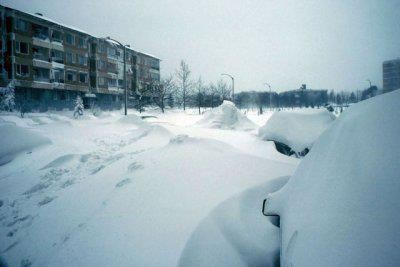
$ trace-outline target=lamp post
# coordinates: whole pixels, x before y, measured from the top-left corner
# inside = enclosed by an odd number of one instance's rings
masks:
[[[118,41],[108,36],[108,37],[105,39],[113,41],[119,44],[123,49],[123,71],[124,89],[124,115],[127,115],[127,101],[128,97],[127,90],[126,71],[126,47],[130,47],[130,45],[129,44],[125,45],[122,44]]]
[[[221,76],[227,76],[231,78],[232,82],[232,101],[234,104],[234,77],[232,75],[224,73],[222,73]]]
[[[267,85],[269,88],[269,107],[271,110],[271,87],[269,83],[265,83],[264,85]]]

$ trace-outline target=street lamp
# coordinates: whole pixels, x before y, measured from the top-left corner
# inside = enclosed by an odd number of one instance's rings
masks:
[[[232,75],[224,73],[222,73],[221,76],[227,76],[231,78],[232,82],[232,101],[234,104],[234,77]]]
[[[269,107],[271,110],[271,87],[269,83],[265,83],[264,85],[267,85],[269,88]]]
[[[111,38],[112,37],[107,36],[106,39],[109,40],[113,41],[119,44],[123,49],[123,60],[124,64],[123,71],[124,89],[124,96],[125,94],[124,101],[125,105],[124,106],[124,114],[127,115],[127,101],[128,97],[127,90],[126,71],[126,47],[130,47],[130,45],[129,44],[125,45],[121,44],[120,42],[116,40]]]

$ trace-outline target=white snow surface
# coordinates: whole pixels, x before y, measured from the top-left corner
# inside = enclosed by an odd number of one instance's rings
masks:
[[[323,109],[304,109],[306,110],[286,111],[277,111],[272,115],[263,127],[259,128],[259,137],[264,140],[275,141],[285,144],[298,154],[307,148],[310,149],[315,141],[324,130],[334,121],[335,117],[333,114]]]
[[[198,122],[198,124],[205,127],[223,129],[249,130],[256,128],[256,124],[250,120],[236,108],[234,104],[230,101],[224,100],[222,104],[218,107],[209,111],[204,114],[204,118]]]
[[[276,266],[279,262],[279,251],[280,243],[279,228],[270,222],[268,217],[261,214],[261,205],[266,193],[275,191],[279,189],[288,181],[289,177],[280,177],[256,186],[230,198],[217,206],[199,225],[192,234],[184,249],[179,262],[179,266],[228,266],[232,267],[237,266]]]
[[[315,143],[312,150],[299,165],[295,173],[281,190],[268,195],[268,211],[280,214],[282,234],[282,266],[398,266],[400,262],[399,246],[400,242],[400,203],[399,199],[400,187],[399,141],[400,133],[400,89],[353,105],[342,114],[320,137]]]
[[[200,120],[201,116],[169,109],[165,115],[154,109],[141,114],[129,110],[129,117],[124,117],[120,112],[103,112],[99,118],[86,113],[81,119],[72,120],[72,112],[30,113],[21,118],[16,114],[0,114],[2,120],[15,123],[17,129],[28,130],[50,140],[50,144],[17,155],[11,162],[0,166],[0,257],[11,266],[27,265],[46,266],[176,266],[185,244],[200,221],[221,202],[244,190],[278,177],[292,175],[299,161],[276,152],[272,143],[259,140],[254,132],[214,129],[199,126],[196,122]],[[2,137],[0,143],[2,148],[6,139]],[[140,116],[149,116],[143,121]],[[9,135],[14,136],[14,129]]]

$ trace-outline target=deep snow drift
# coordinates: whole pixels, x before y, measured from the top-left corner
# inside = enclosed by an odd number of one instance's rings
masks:
[[[400,262],[399,246],[400,242],[400,203],[399,199],[400,189],[400,166],[399,162],[400,140],[400,89],[353,105],[340,116],[327,131],[325,131],[315,143],[309,155],[301,162],[293,176],[282,189],[268,196],[268,211],[280,213],[281,217],[283,266],[398,266]]]
[[[176,266],[186,242],[197,225],[218,204],[237,193],[276,177],[292,175],[298,161],[287,161],[280,157],[275,157],[276,153],[270,143],[261,141],[251,133],[244,131],[228,131],[200,127],[196,123],[201,117],[176,111],[164,114],[147,114],[161,118],[150,117],[144,121],[134,114],[124,118],[119,112],[105,112],[99,117],[85,115],[82,119],[74,120],[69,113],[28,114],[22,119],[16,114],[0,114],[0,118],[9,121],[49,139],[52,143],[33,150],[29,153],[19,153],[14,160],[0,167],[0,256],[11,266],[29,265],[44,266]],[[259,148],[255,153],[253,147]]]
[[[198,122],[198,124],[205,127],[223,129],[249,130],[256,128],[256,125],[238,110],[235,106],[231,101],[224,100],[222,104],[218,107],[209,111],[204,114],[204,118]]]
[[[24,151],[30,153],[32,149],[52,142],[47,138],[39,134],[27,129],[25,129],[15,125],[15,123],[11,122],[5,122],[0,120],[0,166],[9,162],[13,160],[16,155]]]
[[[259,135],[261,139],[271,141],[279,142],[289,147],[297,155],[305,155],[309,149],[310,150],[314,142],[327,127],[334,121],[335,117],[333,114],[325,110],[302,110],[300,111],[283,111],[275,112],[263,127],[259,128]]]
[[[276,266],[279,262],[279,249],[280,243],[279,228],[270,222],[268,218],[262,215],[260,208],[260,204],[263,200],[266,193],[275,191],[281,188],[287,181],[289,177],[280,177],[256,186],[241,193],[225,201],[219,205],[203,220],[192,234],[185,247],[180,259],[179,266],[227,266],[231,267],[238,266]]]

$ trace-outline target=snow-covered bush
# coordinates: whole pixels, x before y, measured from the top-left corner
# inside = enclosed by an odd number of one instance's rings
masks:
[[[267,210],[272,213],[277,213],[281,216],[282,242],[282,266],[398,266],[400,262],[399,246],[400,242],[400,203],[399,199],[400,187],[400,166],[399,162],[400,140],[400,110],[398,106],[400,99],[400,91],[394,91],[354,104],[341,115],[317,140],[308,156],[302,161],[288,183],[280,190],[268,196]]]
[[[250,130],[256,128],[256,125],[238,110],[235,106],[231,101],[224,100],[220,106],[216,108],[206,112],[203,118],[198,123],[199,125],[211,128],[228,129],[246,130]]]
[[[287,155],[304,156],[311,148],[314,142],[319,136],[334,120],[335,116],[326,110],[302,110],[297,112],[283,111],[275,112],[263,127],[259,128],[259,137],[264,140],[274,141],[278,151]]]
[[[82,116],[83,115],[84,107],[82,98],[78,95],[75,101],[74,114],[74,118],[78,118]]]

